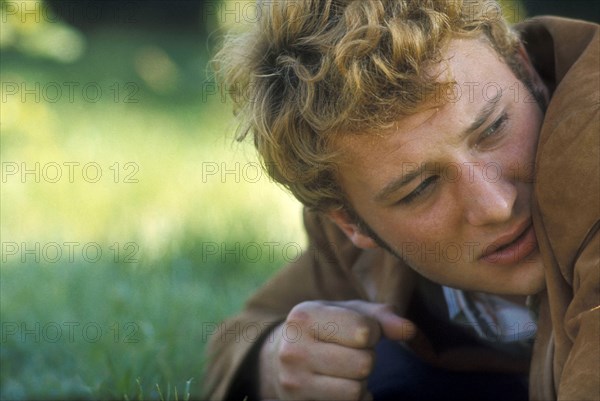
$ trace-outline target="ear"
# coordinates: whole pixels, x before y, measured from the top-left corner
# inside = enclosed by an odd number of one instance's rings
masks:
[[[343,210],[335,210],[327,212],[327,215],[344,233],[352,242],[356,246],[363,249],[371,249],[379,247],[374,240],[369,236],[363,233],[362,231],[349,216],[347,212]]]

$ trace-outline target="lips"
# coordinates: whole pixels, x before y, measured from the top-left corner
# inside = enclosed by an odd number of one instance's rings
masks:
[[[530,219],[511,233],[504,235],[500,237],[490,245],[484,249],[484,253],[480,256],[480,260],[494,264],[514,264],[522,261],[534,251],[537,249],[537,239]]]

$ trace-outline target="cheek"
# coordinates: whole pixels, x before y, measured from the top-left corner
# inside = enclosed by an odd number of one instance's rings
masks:
[[[456,237],[459,228],[455,222],[455,211],[450,205],[456,204],[450,199],[440,199],[441,200],[428,209],[426,213],[418,213],[404,214],[396,219],[393,218],[381,219],[377,222],[380,234],[387,243],[398,249],[404,246],[419,245],[428,245],[432,246],[438,243],[445,243]]]
[[[510,134],[503,146],[497,150],[492,152],[485,156],[483,161],[486,166],[486,173],[495,178],[500,172],[503,177],[511,180],[525,182],[531,182],[535,168],[535,158],[537,147],[537,142],[541,125],[541,115],[537,109],[527,109],[527,111],[536,117],[527,119],[522,117],[515,120],[509,128]]]
[[[515,181],[531,182],[535,169],[535,158],[537,147],[537,141],[539,136],[540,124],[537,119],[533,119],[533,121],[525,122],[519,125],[512,148],[507,156],[510,158],[509,165],[509,170],[513,173]]]
[[[517,141],[522,150],[521,152],[533,158],[535,153],[543,119],[543,115],[538,106],[532,104],[526,113],[522,114],[520,119],[517,123],[516,131],[517,135]]]

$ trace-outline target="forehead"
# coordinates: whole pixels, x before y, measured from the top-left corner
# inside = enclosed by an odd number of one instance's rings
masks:
[[[450,82],[454,84],[447,90],[439,91],[426,101],[417,113],[401,118],[388,129],[337,136],[334,146],[341,151],[340,163],[356,166],[364,162],[372,162],[377,154],[381,155],[392,152],[396,152],[401,148],[413,147],[415,140],[420,145],[437,135],[446,135],[449,130],[471,122],[474,117],[487,103],[499,101],[500,94],[505,98],[511,88],[516,90],[516,85],[518,80],[504,61],[484,38],[458,38],[450,41],[442,53],[442,60],[436,65],[429,67],[429,72],[441,82]]]
[[[456,38],[449,41],[445,48],[441,62],[431,67],[430,69],[434,76],[438,76],[440,80],[453,80],[459,84],[464,84],[468,82],[482,82],[485,80],[493,80],[498,68],[507,67],[503,59],[492,47],[487,37],[482,35],[474,38]]]

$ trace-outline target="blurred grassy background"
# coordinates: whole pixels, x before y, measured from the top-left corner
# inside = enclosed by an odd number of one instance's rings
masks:
[[[246,297],[282,264],[296,257],[305,240],[301,227],[300,206],[258,171],[252,146],[232,144],[234,129],[229,103],[214,91],[214,82],[206,66],[217,33],[255,18],[249,1],[228,0],[227,10],[218,2],[205,2],[202,29],[163,23],[160,29],[144,23],[146,5],[134,11],[117,8],[103,24],[72,26],[59,20],[43,1],[1,1],[1,49],[0,158],[3,165],[0,198],[1,231],[0,312],[2,335],[0,346],[0,399],[185,399],[188,391],[193,399],[201,395],[200,375],[205,362],[203,350],[207,335],[218,321],[238,310]],[[513,21],[523,16],[512,1],[505,4]],[[83,22],[97,22],[92,12]],[[77,1],[63,1],[67,9]]]
[[[245,298],[287,259],[293,259],[304,239],[300,226],[300,206],[259,172],[252,147],[232,143],[234,128],[229,104],[216,94],[206,63],[210,53],[208,38],[186,29],[146,29],[122,9],[114,18],[132,18],[132,22],[81,31],[55,19],[43,2],[2,2],[1,111],[1,221],[2,263],[0,272],[2,337],[0,357],[0,399],[161,399],[157,385],[165,399],[183,399],[188,379],[192,398],[200,396],[200,376],[204,362],[203,348],[210,325],[239,309]],[[36,162],[40,173],[21,175],[24,168],[35,170]],[[73,176],[69,178],[69,163],[73,162]],[[63,176],[56,180],[57,164]],[[96,183],[97,170],[103,174]],[[103,257],[94,256],[99,248]]]

